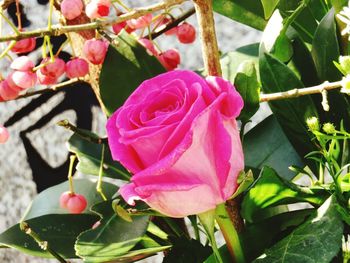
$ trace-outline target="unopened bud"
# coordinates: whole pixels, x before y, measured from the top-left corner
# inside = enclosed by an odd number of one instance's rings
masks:
[[[306,123],[309,129],[309,131],[313,132],[314,131],[319,131],[320,128],[318,118],[316,117],[309,117],[308,119],[307,117]]]
[[[340,69],[344,75],[350,74],[350,56],[341,56],[340,55],[339,60]]]
[[[325,123],[322,128],[324,132],[326,132],[328,134],[334,134],[336,131],[334,124],[330,123]]]

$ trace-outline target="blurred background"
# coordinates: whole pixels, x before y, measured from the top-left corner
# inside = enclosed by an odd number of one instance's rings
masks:
[[[102,136],[105,135],[105,124],[106,120],[99,108],[93,93],[86,84],[73,89],[66,89],[56,93],[48,93],[38,96],[4,103],[0,103],[0,124],[7,126],[10,133],[10,140],[5,144],[0,144],[0,233],[18,222],[35,195],[47,187],[66,180],[68,168],[68,153],[65,143],[72,133],[56,125],[59,120],[66,119],[79,127],[92,130]],[[243,45],[259,42],[261,36],[260,32],[237,23],[220,15],[215,15],[216,27],[220,51],[224,53],[235,49]],[[163,49],[175,48],[180,51],[182,61],[179,68],[196,70],[202,67],[201,49],[198,36],[194,44],[187,45],[181,44],[175,40],[175,36],[162,36],[156,40]],[[26,30],[45,27],[48,10],[47,0],[31,0],[29,1],[21,1],[23,10],[22,15],[22,23]],[[4,263],[47,262],[56,262],[56,260],[47,260],[35,258],[18,252],[12,249],[0,249],[0,262]],[[1,73],[6,77],[10,61],[4,58],[0,63]],[[11,4],[5,15],[9,15],[15,23],[15,4]],[[38,45],[37,51],[31,52],[30,56],[39,62],[41,55],[41,50]],[[137,1],[133,0],[132,6],[142,6],[157,1]],[[197,27],[195,16],[186,20]],[[147,262],[161,262],[155,258],[150,258]],[[62,38],[55,38],[56,45],[62,42]],[[10,32],[6,26],[2,34]],[[70,54],[63,54],[68,60]]]

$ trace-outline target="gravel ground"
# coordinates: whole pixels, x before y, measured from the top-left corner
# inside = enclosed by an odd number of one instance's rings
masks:
[[[32,174],[27,161],[27,157],[21,140],[19,136],[19,132],[26,129],[33,123],[37,122],[55,106],[62,100],[62,96],[57,96],[46,102],[42,107],[35,110],[19,122],[10,127],[9,131],[11,135],[10,140],[4,145],[0,145],[0,232],[11,226],[19,221],[30,201],[36,195],[35,185],[32,180]],[[74,111],[66,111],[53,119],[46,125],[40,129],[32,132],[27,136],[39,151],[41,155],[45,157],[49,164],[55,167],[59,166],[66,160],[67,152],[65,145],[66,141],[71,134],[58,127],[54,124],[61,119],[68,119],[74,122],[76,118]],[[222,52],[227,52],[243,45],[259,41],[260,33],[250,28],[238,24],[222,16],[216,15],[217,34],[219,41],[219,45]],[[193,45],[182,45],[177,42],[174,37],[168,37],[161,40],[161,47],[174,47],[180,50],[182,58],[181,68],[194,69],[200,68],[202,64],[200,49],[200,44],[198,39]],[[9,263],[22,263],[29,262],[33,263],[46,262],[57,262],[55,261],[38,259],[23,254],[11,249],[2,249],[0,252],[0,262]],[[29,18],[33,23],[32,28],[41,26],[45,26],[45,22],[38,20],[43,18],[37,14],[45,14],[47,11],[45,6],[38,6],[35,1],[23,1]],[[0,123],[2,123],[15,113],[19,109],[30,102],[30,98],[13,102],[3,103],[0,104]],[[105,133],[103,129],[105,120],[98,108],[94,108],[94,113],[93,130],[101,134]],[[6,72],[8,65],[6,61],[0,61],[1,72]],[[148,262],[161,262],[158,258],[148,259]],[[196,25],[194,16],[188,21]],[[38,54],[32,54],[32,56],[38,56]]]

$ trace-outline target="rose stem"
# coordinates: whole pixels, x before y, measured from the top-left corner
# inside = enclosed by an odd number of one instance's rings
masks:
[[[204,65],[207,74],[213,76],[222,76],[218,45],[215,30],[215,24],[213,14],[212,0],[193,0],[195,5],[201,40]],[[219,224],[225,238],[227,246],[232,257],[237,263],[244,262],[243,252],[239,240],[238,234],[236,230],[240,231],[243,227],[243,221],[239,213],[239,199],[228,200],[225,206],[220,211],[224,209],[230,220],[225,219],[223,224]]]

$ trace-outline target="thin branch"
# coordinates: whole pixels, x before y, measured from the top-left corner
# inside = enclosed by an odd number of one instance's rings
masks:
[[[169,30],[175,27],[183,21],[190,17],[191,16],[195,13],[195,9],[193,8],[192,8],[168,24],[164,27],[163,27],[158,31],[156,31],[150,34],[150,38],[153,39],[157,38],[158,37]],[[142,37],[147,39],[148,35],[146,35]]]
[[[341,88],[343,83],[343,80],[335,82],[330,83],[326,82],[316,86],[298,89],[293,89],[288,91],[275,93],[267,94],[261,94],[260,97],[260,102],[264,102],[276,100],[295,98],[305,95],[308,95],[321,93],[326,90],[331,90],[339,88]]]
[[[42,89],[36,91],[30,92],[24,93],[26,94],[21,95],[14,99],[12,100],[16,100],[33,96],[43,94],[49,92],[55,92],[67,87],[68,86],[79,83],[84,83],[85,81],[81,79],[75,78],[64,82],[62,82],[56,85],[54,85],[48,88]]]
[[[95,29],[99,29],[108,26],[135,18],[141,17],[141,16],[161,10],[165,9],[169,7],[183,3],[188,0],[165,0],[165,1],[145,7],[137,8],[127,13],[121,15],[116,18],[112,19],[100,20],[94,22],[83,24],[67,26],[63,26],[59,24],[52,25],[51,29],[47,28],[44,28],[31,31],[21,32],[17,35],[11,35],[0,37],[0,42],[6,42],[12,40],[19,40],[33,37],[56,36],[71,32],[77,32]]]

